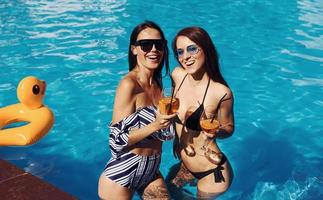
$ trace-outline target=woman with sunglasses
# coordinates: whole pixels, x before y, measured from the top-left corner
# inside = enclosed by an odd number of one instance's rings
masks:
[[[162,142],[167,139],[160,129],[170,128],[171,120],[177,114],[169,115],[162,115],[157,112],[156,107],[160,98],[162,97],[162,69],[165,64],[166,72],[169,73],[168,58],[168,50],[166,41],[163,33],[159,26],[150,21],[146,21],[136,26],[132,32],[130,39],[128,59],[129,63],[129,73],[121,80],[117,89],[115,97],[112,121],[110,125],[110,135],[109,144],[112,157],[108,162],[99,180],[98,194],[101,199],[131,199],[134,193],[137,192],[141,195],[143,199],[170,199],[164,181],[159,170],[161,159]]]
[[[214,198],[225,192],[229,187],[232,181],[233,175],[232,169],[228,160],[217,144],[215,139],[226,138],[231,136],[234,130],[233,99],[233,94],[220,72],[218,55],[215,47],[210,37],[206,31],[199,27],[190,27],[180,30],[173,41],[173,49],[177,59],[181,66],[174,69],[172,75],[175,85],[174,94],[180,101],[180,106],[178,111],[179,123],[176,123],[176,128],[177,136],[174,142],[174,151],[181,160],[181,166],[172,182],[175,186],[180,187],[195,178],[198,179],[197,185],[198,197],[202,199]],[[201,117],[206,108],[213,107],[212,111],[215,117],[211,120],[218,120],[221,124],[212,134],[202,130],[201,125]]]

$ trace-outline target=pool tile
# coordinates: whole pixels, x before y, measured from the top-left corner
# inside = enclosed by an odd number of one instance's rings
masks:
[[[60,190],[54,186],[22,170],[8,162],[0,159],[0,195],[2,200],[21,199],[27,200],[44,199],[48,200],[53,199],[65,200],[78,199]]]

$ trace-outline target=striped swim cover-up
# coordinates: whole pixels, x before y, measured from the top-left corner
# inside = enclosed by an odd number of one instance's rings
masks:
[[[105,175],[115,182],[125,187],[136,190],[147,185],[150,182],[158,175],[159,166],[161,161],[161,155],[159,154],[148,156],[137,155],[127,150],[128,139],[130,130],[144,127],[155,120],[157,110],[155,106],[146,106],[138,109],[133,113],[117,123],[109,125],[110,133],[109,145],[112,157],[108,162],[103,173]],[[140,142],[141,143],[148,142],[152,140],[156,140],[163,141],[171,139],[175,136],[174,126],[172,124],[169,128],[172,136],[165,136],[161,130],[155,132]]]

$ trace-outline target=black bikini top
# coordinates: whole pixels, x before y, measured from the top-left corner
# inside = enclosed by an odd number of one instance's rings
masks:
[[[185,126],[190,129],[193,130],[198,131],[202,131],[202,130],[200,126],[200,119],[202,114],[204,110],[204,101],[209,87],[210,81],[210,77],[209,79],[205,91],[202,102],[198,108],[185,120],[184,125]],[[223,100],[227,93],[225,93],[225,94],[220,100],[217,106],[216,111],[217,112],[222,101],[224,101],[230,99],[230,98]],[[177,93],[181,87],[188,74],[186,74],[183,79],[179,87],[176,92]]]
[[[186,119],[184,125],[188,128],[192,130],[201,131],[202,131],[199,121],[200,121],[200,118],[204,110],[204,102],[207,92],[210,83],[210,79],[209,78],[208,82],[204,95],[202,102],[198,108]],[[186,74],[183,79],[176,93],[178,92],[182,85],[188,74]]]

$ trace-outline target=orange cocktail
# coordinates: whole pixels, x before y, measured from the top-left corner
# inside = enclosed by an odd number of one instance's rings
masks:
[[[164,97],[159,100],[159,104],[158,106],[161,114],[168,115],[175,113],[176,113],[179,108],[179,99],[174,97]]]
[[[205,131],[207,133],[212,134],[216,134],[216,131],[219,129],[220,125],[219,121],[215,119],[209,118],[207,119],[201,119],[200,121],[200,125],[203,131]]]

